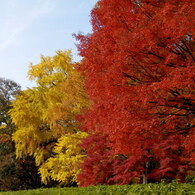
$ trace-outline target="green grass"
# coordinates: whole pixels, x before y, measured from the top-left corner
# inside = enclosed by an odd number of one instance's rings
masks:
[[[109,186],[104,185],[100,186],[80,187],[53,188],[30,190],[21,191],[1,192],[0,191],[0,195],[98,195],[130,195],[195,195],[195,185],[186,183],[185,184],[181,184],[174,182],[173,183],[167,184],[162,183],[158,184],[137,184],[131,185],[115,186],[117,185]]]

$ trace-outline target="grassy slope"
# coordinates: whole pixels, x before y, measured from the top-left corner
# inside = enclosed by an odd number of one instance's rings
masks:
[[[83,187],[75,188],[77,187],[58,188],[42,189],[32,190],[9,192],[0,192],[0,195],[32,195],[36,194],[41,195],[98,195],[130,195],[195,195],[195,185],[189,184],[177,184],[179,183],[164,184],[160,183],[162,184],[141,184],[137,185],[111,186],[99,186]]]

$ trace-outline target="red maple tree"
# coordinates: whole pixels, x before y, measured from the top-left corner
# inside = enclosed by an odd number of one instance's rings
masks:
[[[81,166],[82,172],[78,175],[78,179],[81,186],[85,186],[99,184],[113,184],[113,182],[109,182],[109,180],[113,175],[114,160],[112,158],[112,154],[110,153],[110,149],[107,145],[107,136],[103,136],[99,134],[91,134],[91,135],[84,139],[83,143],[81,145],[87,152],[87,157],[84,162]]]
[[[194,117],[195,111],[195,58],[194,53],[195,49],[194,38],[194,18],[195,8],[190,1],[182,0],[100,0],[95,8],[91,11],[91,21],[93,29],[92,34],[86,35],[77,35],[77,39],[81,41],[78,47],[80,54],[83,58],[81,70],[86,75],[86,87],[89,97],[93,103],[91,107],[80,119],[82,124],[80,128],[89,133],[93,133],[107,136],[107,145],[110,149],[110,157],[113,161],[117,155],[125,157],[112,164],[112,173],[107,180],[108,183],[112,181],[119,184],[130,183],[135,177],[142,178],[144,182],[151,181],[158,181],[163,178],[170,179],[180,178],[182,181],[195,164],[195,121]],[[84,174],[87,170],[86,166],[82,170]],[[98,180],[92,182],[89,184],[97,184]],[[84,163],[87,165],[88,158]],[[80,180],[82,184],[82,176]]]

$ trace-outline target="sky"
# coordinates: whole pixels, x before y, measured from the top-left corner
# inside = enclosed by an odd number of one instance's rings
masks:
[[[76,41],[72,34],[75,33],[82,32],[86,34],[91,32],[90,17],[90,12],[98,0],[0,0],[0,77],[13,80],[22,86],[22,90],[35,85],[35,84],[27,79],[27,74],[30,63],[37,64],[40,60],[40,55],[49,56],[55,55],[55,50],[62,50],[71,49],[72,51],[74,61],[78,61],[80,59],[77,53],[76,46],[75,47]]]

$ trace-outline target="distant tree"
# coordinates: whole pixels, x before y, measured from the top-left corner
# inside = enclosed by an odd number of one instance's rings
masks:
[[[16,175],[16,165],[14,149],[14,144],[12,141],[11,136],[15,129],[13,124],[12,123],[9,115],[8,114],[9,109],[10,111],[11,105],[11,100],[13,100],[14,96],[15,95],[19,92],[20,88],[18,84],[13,81],[6,79],[0,78],[0,189],[3,190],[7,190],[11,189],[11,185],[13,185],[13,183],[17,181],[18,183],[18,179]]]
[[[0,130],[1,136],[3,133],[5,137],[6,135],[8,139],[11,140],[12,133],[14,132],[14,126],[9,115],[8,114],[9,109],[10,111],[11,105],[11,100],[13,100],[15,95],[20,91],[20,87],[18,84],[11,80],[0,78],[0,124],[1,132]]]
[[[22,189],[35,188],[41,185],[40,178],[37,174],[35,165],[33,159],[25,159],[25,162],[23,161],[16,160],[15,149],[14,143],[12,140],[12,134],[16,131],[15,126],[12,122],[9,112],[12,107],[11,101],[14,100],[16,95],[20,93],[21,88],[20,85],[13,81],[12,80],[0,78],[0,191],[11,190],[17,190]]]

